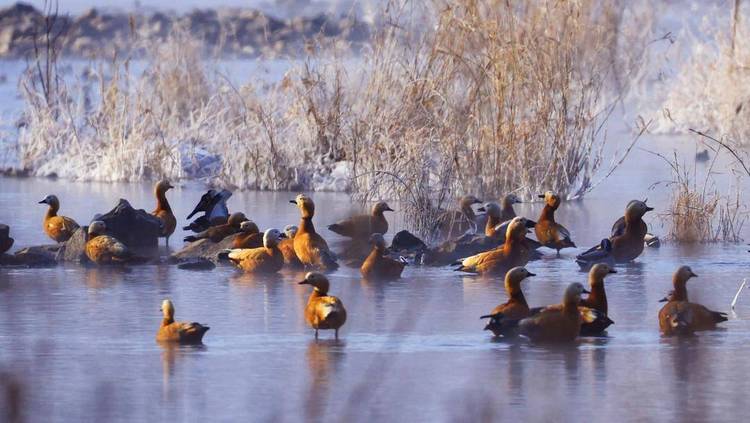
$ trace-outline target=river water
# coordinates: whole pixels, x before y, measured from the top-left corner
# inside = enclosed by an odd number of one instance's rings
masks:
[[[750,341],[750,293],[741,295],[734,315],[718,330],[686,339],[663,339],[658,332],[659,299],[671,288],[671,274],[680,264],[689,264],[700,277],[689,283],[690,299],[726,312],[741,281],[748,273],[747,250],[743,244],[709,244],[689,247],[666,243],[659,249],[648,249],[635,263],[622,267],[606,281],[613,325],[605,338],[585,338],[568,347],[537,347],[524,342],[494,342],[478,317],[506,299],[498,279],[458,275],[449,268],[407,267],[402,280],[378,283],[361,280],[357,269],[343,267],[331,275],[331,293],[342,299],[350,315],[338,342],[327,332],[316,342],[302,315],[309,290],[296,284],[303,274],[285,270],[274,276],[249,276],[224,266],[208,272],[184,271],[168,265],[133,266],[129,271],[64,266],[48,269],[0,269],[0,367],[5,389],[14,388],[24,416],[31,421],[146,421],[329,420],[470,421],[491,419],[625,421],[737,421],[746,416],[750,368],[746,347]],[[127,198],[136,208],[154,208],[150,184],[97,184],[38,179],[0,179],[0,222],[9,224],[17,247],[48,243],[41,229],[44,206],[36,203],[51,192],[61,197],[62,213],[84,223],[95,213],[111,209],[119,198]],[[590,246],[606,235],[629,199],[647,197],[660,213],[670,201],[663,183],[650,191],[649,185],[669,177],[667,169],[643,150],[635,150],[624,166],[583,201],[564,203],[557,215],[580,247]],[[538,275],[523,287],[532,306],[558,302],[567,283],[587,280],[572,260],[576,250],[565,250],[558,259],[552,252],[527,267]],[[298,222],[298,210],[288,202],[296,193],[236,192],[229,202],[230,210],[242,210],[263,228]],[[164,297],[174,300],[177,318],[211,325],[201,347],[163,347],[153,340],[161,318],[159,307]],[[356,209],[345,194],[311,193],[317,204],[316,226],[336,250],[343,241],[324,227]],[[178,218],[183,220],[203,191],[202,186],[185,184],[168,193]],[[518,213],[536,218],[540,204],[521,204]],[[648,217],[653,233],[667,232],[654,212]],[[648,140],[645,147],[670,151],[669,142]],[[390,235],[403,227],[403,216],[394,215]],[[178,231],[171,241],[175,249],[185,234]]]

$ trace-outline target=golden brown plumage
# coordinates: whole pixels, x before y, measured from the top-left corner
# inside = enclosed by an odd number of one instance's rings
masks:
[[[369,279],[395,279],[400,277],[405,266],[404,262],[390,258],[386,254],[386,243],[384,237],[380,234],[372,234],[369,242],[373,245],[372,250],[365,260],[360,268],[361,275]]]
[[[54,195],[49,195],[38,203],[43,204],[48,204],[49,206],[44,219],[44,231],[50,238],[57,242],[64,242],[68,240],[79,227],[79,226],[73,219],[63,216],[59,216],[57,215],[60,205],[58,198]]]
[[[498,248],[469,257],[464,259],[459,262],[460,266],[454,270],[473,273],[503,275],[510,269],[514,267],[527,265],[530,257],[531,251],[525,241],[525,237],[529,227],[533,227],[534,223],[522,217],[516,217],[509,223],[504,244]]]
[[[94,221],[89,225],[88,232],[88,240],[85,245],[85,252],[90,261],[97,264],[117,264],[126,262],[131,256],[130,252],[124,244],[113,237],[105,235],[106,227],[103,221]]]
[[[301,268],[303,265],[298,258],[294,249],[294,239],[298,230],[297,226],[291,225],[287,225],[284,229],[285,236],[279,243],[279,249],[282,253],[284,257],[284,262],[285,266],[295,268]]]
[[[244,214],[240,212],[231,214],[226,224],[211,227],[204,231],[192,236],[188,236],[184,238],[184,242],[193,242],[202,239],[209,239],[215,243],[221,242],[223,239],[240,231],[241,224],[248,220]]]
[[[644,251],[644,242],[647,232],[647,225],[642,219],[646,212],[654,210],[641,200],[633,200],[628,203],[622,221],[625,223],[616,222],[610,237],[602,241],[600,245],[596,246],[577,256],[576,261],[583,267],[598,262],[626,263],[638,257]]]
[[[155,185],[154,192],[157,202],[156,209],[151,213],[162,221],[162,225],[160,237],[166,237],[166,243],[168,246],[169,237],[174,233],[177,222],[176,218],[166,197],[166,192],[173,187],[168,180],[161,180]]]
[[[715,329],[718,323],[728,320],[725,313],[712,311],[702,305],[688,301],[686,284],[689,279],[698,276],[687,266],[681,266],[673,276],[673,284],[674,288],[666,303],[659,312],[659,326],[663,335],[686,335],[694,332]]]
[[[502,215],[502,211],[499,205],[493,202],[489,202],[477,210],[480,211],[484,211],[486,215],[484,230],[485,236],[493,238],[499,238],[503,235],[500,231],[500,224],[504,222],[501,217]]]
[[[549,191],[544,194],[538,196],[545,199],[545,205],[537,222],[535,228],[535,233],[538,240],[543,246],[554,249],[559,253],[562,248],[576,247],[572,241],[569,231],[563,226],[555,221],[554,213],[560,205],[560,197]]]
[[[583,320],[581,328],[581,335],[586,336],[599,335],[607,329],[607,327],[614,323],[607,315],[608,311],[608,304],[604,287],[604,278],[610,274],[618,273],[607,264],[601,263],[593,266],[589,272],[589,276],[590,292],[587,298],[581,300],[579,310],[582,314]],[[587,309],[595,310],[598,313],[590,313]]]
[[[229,251],[229,259],[238,267],[247,272],[266,273],[274,273],[280,271],[284,264],[284,257],[278,246],[279,241],[285,236],[278,229],[267,229],[263,237],[263,247],[246,249],[234,249]]]
[[[259,248],[263,246],[263,238],[264,234],[260,233],[258,225],[248,219],[240,224],[240,232],[234,235],[232,246],[233,249],[238,249]]]
[[[520,320],[529,316],[529,308],[521,288],[521,282],[527,278],[536,275],[521,267],[514,267],[507,272],[505,276],[505,289],[509,298],[508,301],[496,307],[487,315],[479,317],[482,319],[489,318],[490,320],[484,330],[491,330],[495,336],[511,337],[518,335],[518,324]]]
[[[306,275],[304,280],[298,283],[301,285],[312,285],[314,289],[309,298],[304,312],[306,321],[315,331],[315,337],[318,338],[318,331],[329,329],[335,330],[335,338],[338,339],[338,332],[340,327],[346,322],[347,314],[342,302],[337,297],[328,295],[329,285],[328,279],[322,274],[315,272],[311,272]]]
[[[578,307],[581,298],[581,294],[587,292],[581,283],[572,283],[567,288],[565,292],[562,304],[546,307],[538,313],[522,320],[519,324],[520,333],[535,342],[570,342],[576,339],[579,334],[582,321],[582,317]]]
[[[297,232],[294,238],[294,249],[298,258],[303,265],[312,267],[318,269],[333,270],[337,268],[336,257],[329,248],[327,242],[316,232],[312,221],[315,209],[314,201],[301,193],[296,199],[289,202],[297,205],[301,213],[301,221]]]
[[[157,333],[156,338],[157,342],[174,342],[182,344],[201,344],[203,336],[211,328],[195,322],[178,322],[174,321],[174,306],[170,300],[165,299],[162,304],[161,310],[163,314],[163,319],[160,327]]]
[[[368,239],[371,234],[376,233],[385,234],[388,229],[388,223],[384,215],[384,211],[394,211],[384,202],[380,201],[375,204],[372,209],[370,215],[357,215],[328,226],[329,230],[343,236],[363,240]]]

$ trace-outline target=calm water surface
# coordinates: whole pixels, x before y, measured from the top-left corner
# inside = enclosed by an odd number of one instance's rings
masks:
[[[65,266],[49,269],[1,269],[0,274],[0,369],[5,380],[19,382],[24,414],[30,421],[136,421],[339,420],[459,421],[490,419],[624,421],[738,421],[746,417],[750,367],[747,346],[750,341],[750,294],[742,295],[733,318],[720,329],[688,339],[661,339],[657,323],[658,301],[671,287],[671,274],[679,264],[689,264],[701,276],[689,284],[691,299],[726,312],[734,294],[749,269],[745,245],[716,245],[685,247],[670,245],[648,250],[640,259],[606,280],[611,316],[616,323],[605,338],[586,338],[571,346],[554,348],[492,341],[478,317],[506,299],[499,279],[457,275],[448,268],[408,267],[400,281],[374,283],[361,280],[357,269],[343,268],[331,275],[332,293],[342,298],[350,314],[338,343],[326,332],[316,343],[301,314],[309,291],[295,283],[303,274],[286,271],[274,276],[249,276],[224,266],[209,272],[192,272],[165,265],[134,266],[130,272]],[[48,193],[56,193],[62,200],[62,213],[87,223],[93,213],[109,210],[121,196],[147,210],[154,208],[150,185],[79,183],[45,180],[0,178],[0,222],[10,224],[17,247],[48,242],[40,228],[45,206],[35,204]],[[557,218],[571,229],[578,246],[587,247],[605,236],[629,199],[649,195],[657,209],[665,207],[667,196],[643,188],[663,177],[658,169],[625,169],[582,202],[563,204]],[[576,251],[566,250],[559,259],[550,254],[527,267],[539,275],[524,284],[527,298],[533,306],[558,302],[567,283],[587,280],[572,260]],[[229,202],[230,210],[243,210],[263,228],[298,222],[298,210],[288,202],[294,193],[237,192]],[[159,302],[168,297],[175,301],[177,318],[210,324],[203,347],[162,347],[153,340],[160,321]],[[352,211],[347,195],[316,193],[318,229],[336,249],[342,240],[323,228]],[[177,216],[184,219],[202,192],[201,186],[185,185],[168,193]],[[519,206],[518,212],[536,217],[539,204]],[[650,217],[654,232],[664,233],[655,215]],[[391,221],[400,230],[404,220],[397,214]],[[176,249],[183,234],[178,231],[172,239]]]

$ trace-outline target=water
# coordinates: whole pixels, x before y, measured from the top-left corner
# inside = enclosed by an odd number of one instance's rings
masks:
[[[409,267],[399,281],[376,283],[361,280],[357,270],[344,267],[331,275],[332,293],[343,299],[350,315],[337,343],[328,332],[317,343],[302,316],[309,288],[297,285],[303,274],[286,270],[273,276],[249,276],[224,266],[209,272],[192,272],[165,265],[134,266],[130,272],[64,265],[53,269],[0,269],[0,373],[21,385],[23,414],[31,421],[276,420],[372,420],[435,421],[521,418],[525,421],[564,420],[732,421],[744,416],[750,364],[745,351],[750,338],[750,295],[742,295],[733,318],[718,330],[687,339],[661,339],[657,323],[658,301],[671,287],[671,274],[680,264],[689,264],[701,276],[688,284],[692,300],[726,312],[742,278],[749,272],[745,245],[712,245],[685,247],[667,244],[660,249],[648,249],[637,262],[620,268],[606,283],[614,325],[606,338],[587,338],[567,347],[535,347],[524,343],[493,342],[478,317],[506,299],[497,279],[458,275],[447,268]],[[35,203],[51,192],[62,198],[61,212],[82,222],[112,207],[120,196],[147,210],[154,208],[150,185],[79,183],[49,180],[0,178],[0,222],[11,224],[17,247],[48,242],[40,227],[45,207]],[[645,187],[666,175],[661,167],[644,165],[647,153],[637,151],[629,164],[583,201],[563,204],[557,219],[569,227],[578,245],[585,248],[604,236],[628,199],[650,195],[649,202],[662,211],[669,197],[659,188],[649,192]],[[571,259],[576,251],[564,250],[561,259],[551,254],[527,267],[538,275],[524,285],[531,306],[558,302],[567,283],[587,280]],[[263,228],[298,222],[298,210],[288,202],[295,193],[236,192],[229,202],[230,210],[243,210]],[[163,347],[153,340],[160,321],[159,302],[168,297],[176,303],[176,317],[211,325],[203,347]],[[316,192],[318,228],[336,250],[342,240],[323,228],[353,210],[347,195]],[[202,187],[188,184],[168,192],[178,218],[183,219],[201,194]],[[541,206],[524,204],[517,211],[535,217]],[[654,232],[664,233],[655,216],[649,216]],[[390,220],[397,231],[403,226],[402,215]],[[184,233],[177,231],[171,248],[177,248]]]

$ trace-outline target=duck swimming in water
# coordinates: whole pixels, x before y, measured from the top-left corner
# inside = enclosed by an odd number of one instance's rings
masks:
[[[385,234],[388,229],[388,223],[384,216],[384,212],[389,211],[393,211],[386,202],[380,201],[375,204],[372,209],[370,215],[357,215],[328,226],[329,230],[343,236],[356,239],[368,239],[372,234],[376,233]]]
[[[247,272],[252,272],[275,273],[282,269],[284,262],[284,257],[278,246],[279,242],[286,236],[277,229],[272,228],[265,231],[263,238],[263,247],[257,248],[253,248],[235,249],[229,250],[228,258],[238,267]]]
[[[169,238],[175,231],[177,221],[175,216],[166,197],[166,192],[170,189],[174,188],[168,180],[160,180],[155,186],[154,191],[157,202],[156,209],[151,214],[159,218],[162,222],[160,237],[166,237],[166,244],[168,245]]]
[[[535,233],[538,240],[543,246],[556,250],[558,255],[561,249],[568,248],[575,248],[576,246],[571,239],[570,232],[562,225],[555,221],[554,213],[559,208],[560,202],[559,196],[549,190],[544,194],[538,196],[544,199],[545,205],[537,222],[535,228]]]
[[[58,198],[54,195],[49,195],[39,202],[41,204],[48,204],[49,207],[44,219],[44,231],[50,238],[59,243],[67,241],[80,226],[71,218],[57,215],[60,205]]]
[[[232,196],[231,192],[227,190],[216,191],[211,189],[204,194],[192,212],[188,215],[187,219],[202,211],[203,215],[194,220],[190,225],[183,227],[183,230],[188,230],[198,233],[206,230],[213,226],[221,225],[226,223],[230,215],[226,203],[228,199]]]
[[[294,249],[298,258],[303,265],[324,270],[335,270],[338,266],[336,256],[329,248],[325,240],[316,232],[312,221],[315,210],[315,205],[312,199],[300,193],[295,200],[290,200],[290,203],[296,204],[301,213],[301,220],[296,234],[294,238]]]
[[[298,230],[297,226],[293,225],[287,225],[284,229],[285,238],[281,239],[278,246],[284,257],[284,265],[297,268],[303,267],[294,250],[294,239]]]
[[[447,211],[441,215],[435,228],[438,235],[442,239],[454,239],[468,232],[473,233],[477,232],[477,216],[472,207],[475,204],[480,204],[483,202],[473,195],[467,195],[459,199],[459,209]]]
[[[579,336],[582,319],[578,306],[581,300],[581,295],[589,292],[578,282],[571,284],[566,288],[562,304],[544,307],[539,313],[519,321],[519,332],[534,342],[572,342]]]
[[[9,234],[10,227],[4,224],[0,224],[0,254],[4,254],[5,252],[9,251],[14,243],[14,240]]]
[[[338,339],[338,332],[341,327],[346,322],[347,314],[342,302],[337,297],[328,295],[330,284],[327,278],[322,274],[315,272],[311,272],[306,275],[304,280],[298,283],[301,285],[309,285],[313,286],[313,290],[308,300],[304,313],[306,321],[315,331],[315,336],[317,340],[319,330],[335,330],[335,338]]]
[[[172,303],[169,299],[165,299],[162,303],[161,310],[163,314],[163,319],[156,336],[157,342],[173,342],[183,344],[201,344],[203,337],[210,327],[202,325],[196,322],[178,322],[174,320],[174,307]]]
[[[530,272],[523,267],[515,267],[508,271],[505,276],[505,289],[509,298],[507,302],[496,307],[492,310],[490,314],[480,317],[480,319],[490,319],[484,330],[491,330],[496,337],[513,337],[518,335],[518,323],[523,319],[529,316],[529,308],[521,288],[521,282],[527,278],[537,275]]]
[[[126,262],[133,256],[126,245],[115,238],[105,234],[106,230],[106,224],[102,221],[93,221],[88,228],[88,239],[85,245],[85,254],[91,262],[101,265],[112,264],[121,264]]]
[[[256,223],[250,220],[246,220],[240,224],[240,230],[234,237],[232,248],[236,249],[259,248],[263,246],[264,233],[261,233]]]
[[[373,234],[370,238],[370,242],[373,246],[371,253],[369,254],[360,268],[360,272],[365,278],[372,279],[395,279],[400,277],[405,265],[403,261],[393,259],[387,256],[387,249],[385,240],[382,234]]]
[[[231,214],[226,224],[211,227],[204,231],[192,236],[188,236],[184,238],[184,242],[194,242],[203,239],[208,239],[215,243],[221,242],[224,238],[239,233],[242,222],[249,220],[244,214],[245,213],[238,212]]]
[[[528,220],[522,217],[517,217],[512,220],[508,226],[504,244],[498,248],[463,259],[453,264],[459,264],[459,267],[454,270],[459,271],[482,274],[504,274],[510,269],[517,266],[525,266],[528,262],[532,253],[525,240],[528,229],[534,227],[534,222]]]
[[[602,334],[610,325],[614,323],[607,315],[608,311],[608,304],[604,284],[604,278],[611,274],[617,273],[616,270],[603,263],[593,265],[589,273],[590,293],[587,298],[581,300],[579,307],[583,318],[580,335],[585,336],[594,336]],[[591,315],[586,308],[595,310],[599,313],[594,314],[594,319],[590,321],[587,317]]]
[[[666,336],[675,335],[688,335],[695,332],[715,329],[717,324],[728,320],[726,313],[713,311],[700,304],[688,302],[686,284],[689,279],[697,276],[689,266],[680,266],[673,276],[673,290],[668,297],[661,301],[668,301],[659,312],[659,325],[661,333]]]

